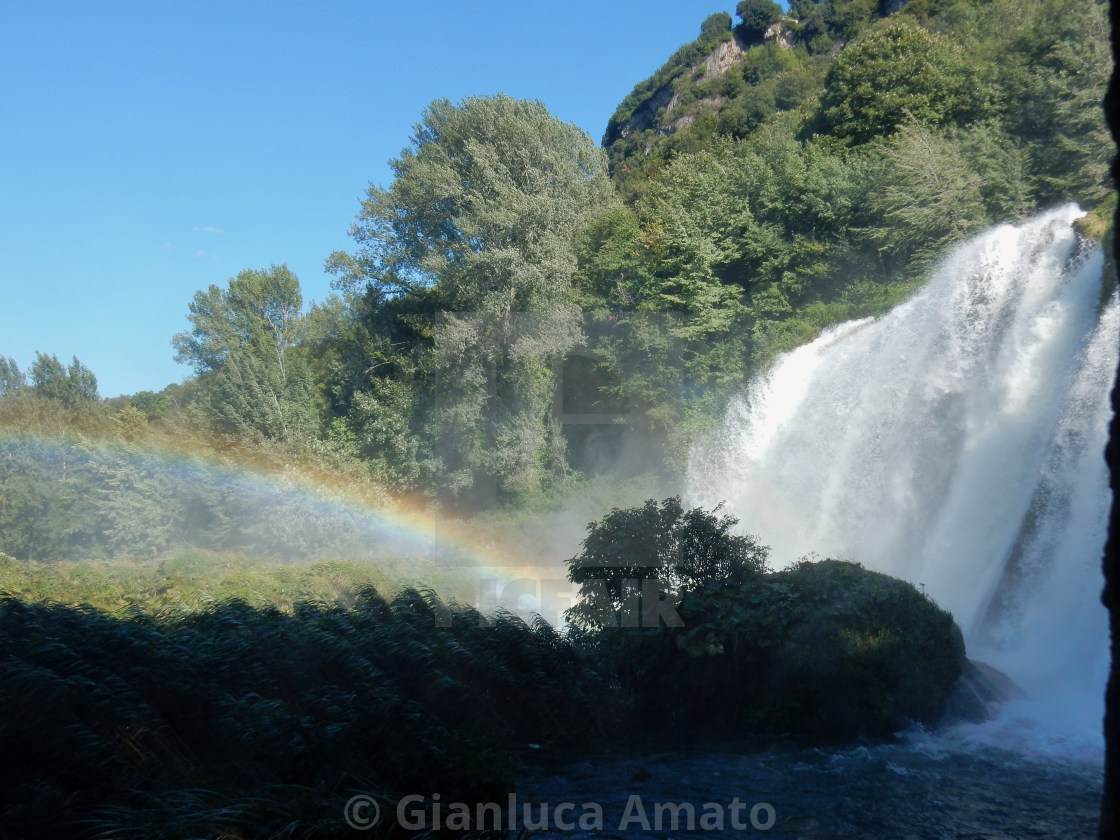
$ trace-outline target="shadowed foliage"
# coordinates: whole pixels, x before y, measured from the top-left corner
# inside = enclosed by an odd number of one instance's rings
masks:
[[[737,520],[698,508],[685,512],[677,497],[628,510],[616,510],[589,526],[583,552],[569,562],[571,580],[580,583],[584,600],[568,613],[583,631],[577,637],[616,681],[644,736],[690,739],[760,731],[815,736],[889,735],[914,722],[933,725],[945,715],[950,694],[964,667],[963,637],[952,617],[909,583],[839,560],[805,561],[779,572],[764,573],[768,549],[730,531]],[[661,620],[646,602],[651,597],[673,599],[678,627]],[[658,586],[637,588],[648,579]]]
[[[406,794],[439,792],[449,801],[503,801],[529,743],[551,749],[588,748],[614,727],[608,689],[584,659],[543,621],[531,627],[509,614],[484,619],[473,609],[443,603],[432,594],[408,589],[389,602],[365,589],[352,609],[300,603],[291,614],[230,601],[187,615],[112,617],[96,610],[0,600],[0,749],[11,758],[0,773],[0,824],[13,837],[71,837],[334,836],[346,830],[342,807],[354,793],[368,793],[389,804]]]

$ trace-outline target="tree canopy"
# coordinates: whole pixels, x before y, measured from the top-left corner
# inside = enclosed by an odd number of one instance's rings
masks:
[[[471,97],[456,105],[443,98],[428,106],[414,129],[410,147],[390,163],[394,178],[389,188],[371,186],[351,234],[361,247],[355,255],[335,253],[327,265],[339,278],[338,287],[349,290],[365,284],[392,295],[439,284],[449,309],[507,314],[516,311],[546,311],[563,302],[575,265],[570,238],[592,213],[614,200],[603,153],[583,131],[552,116],[542,103],[498,95]]]
[[[1098,220],[1112,216],[1111,145],[1099,105],[1111,66],[1105,4],[1089,0],[792,0],[785,15],[771,0],[745,0],[736,7],[740,25],[719,11],[618,105],[599,147],[582,129],[553,117],[542,102],[498,94],[436,100],[423,110],[385,185],[370,185],[351,230],[354,248],[326,260],[338,293],[305,308],[298,280],[284,264],[246,270],[195,293],[173,347],[194,375],[159,391],[102,401],[90,368],[42,353],[24,367],[0,356],[0,423],[23,434],[106,436],[127,449],[167,437],[221,450],[233,445],[285,470],[291,463],[358,482],[378,499],[401,492],[464,508],[537,503],[594,475],[650,470],[675,481],[697,437],[713,427],[728,401],[777,357],[846,319],[878,315],[910,295],[945,251],[988,225],[1015,221],[1055,203],[1077,201]],[[0,464],[11,543],[41,556],[67,544],[92,552],[162,551],[179,537],[142,538],[130,522],[166,520],[172,493],[152,474],[123,462],[78,469],[68,456],[42,469],[31,468],[33,447],[19,443]],[[98,512],[32,528],[76,499],[96,499]],[[123,489],[117,505],[89,491],[102,478]],[[54,486],[49,477],[60,468],[69,483]],[[1104,236],[1098,224],[1081,233]]]
[[[568,561],[568,579],[581,585],[580,594],[583,599],[568,615],[583,626],[597,627],[627,625],[626,611],[636,608],[629,599],[648,596],[648,592],[633,588],[643,581],[655,581],[658,596],[678,597],[707,588],[741,584],[765,571],[769,551],[752,537],[733,533],[737,518],[698,508],[685,510],[679,497],[671,497],[660,503],[650,498],[641,507],[611,510],[604,518],[589,523],[580,554]]]
[[[75,356],[70,364],[65,366],[53,355],[37,352],[36,357],[28,373],[28,379],[37,393],[47,398],[57,400],[71,408],[81,405],[95,402],[99,399],[96,375]],[[7,378],[13,383],[18,381],[14,364],[8,369]]]
[[[210,409],[215,420],[226,429],[279,440],[290,440],[307,434],[312,418],[311,387],[300,349],[302,323],[302,298],[298,278],[284,265],[274,265],[266,270],[245,270],[229,280],[226,289],[215,285],[195,294],[187,315],[193,328],[172,338],[177,361],[189,363],[210,385]]]
[[[761,40],[768,28],[782,16],[782,8],[772,0],[740,0],[736,8],[736,13],[741,20],[742,31],[749,40]]]
[[[414,130],[411,144],[391,165],[395,177],[389,187],[371,186],[351,234],[360,246],[355,254],[335,253],[328,262],[340,289],[354,296],[364,290],[365,306],[383,307],[396,297],[431,290],[438,296],[442,313],[435,328],[430,371],[434,392],[429,402],[433,463],[458,495],[496,479],[498,493],[535,488],[546,474],[564,471],[564,451],[550,418],[552,365],[580,340],[580,316],[572,283],[577,267],[575,236],[599,212],[617,203],[603,153],[584,132],[551,116],[542,103],[500,95],[469,98],[456,105],[445,99],[431,103]],[[384,388],[371,381],[370,391]]]
[[[873,138],[891,135],[898,126],[908,121],[934,126],[956,122],[965,123],[982,109],[983,87],[978,85],[977,72],[968,63],[963,51],[950,40],[903,19],[890,19],[877,26],[840,53],[826,78],[822,107],[822,126],[837,137],[863,143]]]

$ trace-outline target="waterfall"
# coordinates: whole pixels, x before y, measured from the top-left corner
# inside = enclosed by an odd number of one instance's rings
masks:
[[[1111,414],[1108,399],[1120,342],[1120,318],[1115,297],[1101,308],[1102,255],[1072,230],[1080,209],[1070,204],[1016,226],[1001,225],[965,243],[947,257],[920,293],[880,318],[846,322],[784,357],[729,405],[720,431],[696,447],[689,464],[689,502],[711,506],[723,500],[742,528],[772,547],[772,565],[779,568],[804,556],[839,557],[912,581],[953,614],[962,627],[971,654],[1004,668],[1035,697],[1053,699],[1055,711],[1069,719],[1074,703],[1098,733],[1108,655],[1106,614],[1099,604],[1100,564],[1110,494],[1102,455]]]

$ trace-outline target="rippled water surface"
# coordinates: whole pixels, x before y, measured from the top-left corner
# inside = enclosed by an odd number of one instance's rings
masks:
[[[992,726],[963,728],[937,735],[906,734],[893,743],[827,749],[780,746],[662,753],[589,761],[531,773],[518,787],[519,812],[530,803],[530,818],[540,823],[542,802],[550,828],[536,836],[595,837],[636,837],[649,835],[642,822],[643,815],[653,832],[663,836],[818,838],[972,838],[982,840],[1033,838],[1095,838],[1102,786],[1101,762],[1091,746],[1048,742],[1021,722],[1005,721]],[[602,826],[578,826],[579,816],[591,813],[586,803],[599,803],[603,813]],[[666,803],[691,804],[695,817],[690,831],[687,808],[658,808]],[[559,820],[576,828],[557,827],[556,805],[568,801],[576,807],[559,813]],[[1018,750],[997,745],[1015,733]],[[735,830],[733,818],[746,828]],[[706,812],[708,829],[700,826]]]

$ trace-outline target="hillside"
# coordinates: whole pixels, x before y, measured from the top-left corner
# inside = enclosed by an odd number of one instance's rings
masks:
[[[896,126],[888,121],[875,127],[844,124],[860,113],[843,110],[843,98],[856,95],[867,108],[896,81],[895,108],[881,117],[914,120],[941,127],[995,118],[1019,142],[1030,147],[1057,140],[1062,152],[1094,159],[1095,166],[1079,180],[1063,183],[1064,196],[1091,201],[1100,197],[1102,155],[1109,147],[1098,102],[1089,96],[1100,91],[1108,65],[1103,3],[1009,3],[996,0],[920,0],[872,3],[865,0],[794,0],[787,15],[771,0],[746,0],[740,4],[738,25],[724,12],[705,20],[699,38],[681,48],[653,76],[637,85],[612,116],[603,138],[616,177],[623,183],[648,180],[668,158],[708,148],[717,137],[747,138],[777,113],[802,110],[816,116],[803,134],[854,136],[865,141],[888,134]],[[874,56],[865,50],[857,61],[884,74],[845,82],[843,69],[856,61],[844,50],[865,35],[878,42]],[[971,103],[957,103],[964,91],[937,87],[956,71],[975,83]],[[1076,77],[1079,96],[1059,107],[1060,92]],[[931,107],[937,93],[958,107],[948,114]],[[1035,147],[1038,175],[1053,164]],[[886,45],[882,34],[894,27],[907,34]],[[1091,134],[1097,149],[1074,148]],[[1027,96],[1033,100],[1025,110],[1013,107]],[[919,30],[935,37],[932,41],[914,36]]]

